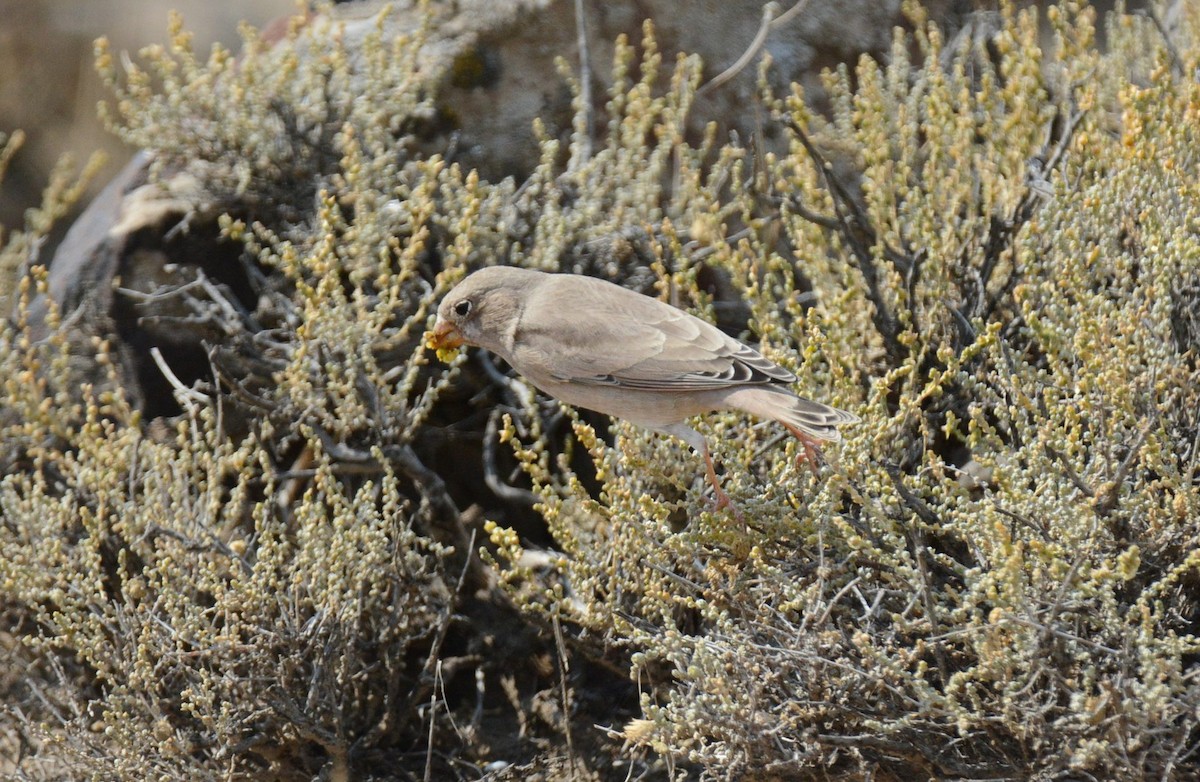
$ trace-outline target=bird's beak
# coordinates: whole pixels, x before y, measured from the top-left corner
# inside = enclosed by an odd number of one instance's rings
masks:
[[[437,350],[452,350],[461,347],[464,343],[464,339],[455,325],[446,321],[438,320],[431,333],[427,344],[431,348]]]

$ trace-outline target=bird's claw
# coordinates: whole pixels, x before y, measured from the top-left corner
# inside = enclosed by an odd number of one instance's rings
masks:
[[[702,449],[701,453],[705,461],[707,479],[713,490],[713,508],[716,513],[727,509],[745,527],[745,518],[732,500],[722,489],[714,467],[713,460],[706,443],[702,443]]]
[[[795,463],[797,470],[801,470],[806,466],[816,475],[819,465],[823,462],[824,458],[819,445],[819,441],[794,427],[784,424],[785,428],[799,441],[803,449],[802,453],[796,456]]]
[[[715,489],[713,500],[711,500],[714,512],[729,511],[731,515],[745,526],[745,520],[744,516],[740,510],[732,500],[724,491],[714,487]]]

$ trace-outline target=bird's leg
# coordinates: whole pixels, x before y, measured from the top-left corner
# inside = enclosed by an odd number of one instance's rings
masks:
[[[796,458],[797,469],[802,469],[806,464],[815,474],[819,462],[822,457],[821,451],[819,446],[821,441],[811,436],[797,428],[785,423],[781,424],[800,442],[805,451]]]
[[[721,487],[715,470],[714,461],[706,442],[700,451],[705,461],[707,479],[714,490],[715,502],[715,507],[717,511],[729,509],[734,516],[744,524],[744,517],[728,495]]]
[[[715,502],[715,507],[717,511],[729,509],[735,517],[745,525],[744,518],[731,499],[721,487],[715,468],[714,462],[706,440],[702,435],[683,422],[678,422],[665,426],[653,427],[653,431],[680,438],[704,458],[706,470],[706,477],[714,492]]]

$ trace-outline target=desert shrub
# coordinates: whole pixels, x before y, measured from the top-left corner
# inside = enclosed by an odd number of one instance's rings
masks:
[[[475,776],[496,751],[480,738],[485,713],[515,714],[522,757],[551,777],[650,776],[721,778],[1186,778],[1197,770],[1198,363],[1197,24],[1187,8],[1170,29],[1152,15],[1112,14],[1098,45],[1095,12],[1069,4],[1049,7],[979,16],[950,40],[914,6],[912,32],[897,31],[891,55],[828,74],[829,113],[764,88],[764,135],[749,146],[692,131],[700,64],[687,56],[666,68],[649,27],[639,47],[620,41],[600,137],[586,140],[583,102],[571,141],[542,138],[542,163],[523,183],[490,183],[407,144],[431,110],[413,39],[393,46],[376,33],[356,55],[318,24],[269,47],[247,30],[246,54],[197,60],[178,23],[167,46],[118,72],[102,47],[99,64],[116,91],[113,127],[154,154],[164,182],[196,181],[188,202],[241,246],[259,299],[249,310],[200,285],[168,290],[222,316],[210,383],[175,389],[182,415],[146,422],[115,387],[73,387],[68,323],[50,312],[51,337],[31,341],[20,316],[3,331],[5,476],[0,481],[0,592],[12,658],[1,725],[28,746],[15,772],[28,778],[257,778]],[[796,445],[739,415],[711,415],[702,422],[747,525],[709,509],[698,459],[679,444],[568,411],[544,403],[490,365],[431,366],[418,343],[438,298],[466,270],[492,261],[598,274],[667,298],[737,329],[800,377],[797,390],[863,416],[815,470],[796,466]],[[453,498],[456,476],[423,463],[423,440],[482,399],[512,411],[500,431],[531,483],[554,545],[539,553],[501,515],[530,495],[498,473],[485,570]],[[603,670],[625,672],[641,696],[634,721]],[[448,687],[442,666],[477,672],[470,687]],[[516,666],[496,637],[529,659]]]
[[[7,312],[14,310],[16,292],[21,280],[32,268],[44,262],[42,251],[50,231],[76,204],[103,161],[102,155],[97,154],[90,157],[79,171],[71,155],[64,155],[57,164],[43,193],[42,204],[27,211],[22,229],[0,233],[3,242],[0,246],[0,307]],[[0,183],[13,157],[18,153],[24,142],[25,134],[19,130],[7,135],[0,133]]]
[[[419,274],[432,232],[444,238],[443,256],[486,246],[485,238],[470,244],[470,217],[487,204],[470,176],[436,160],[405,160],[400,129],[379,121],[417,112],[411,61],[403,44],[385,47],[377,32],[357,63],[335,37],[294,32],[285,47],[268,50],[248,31],[246,57],[238,61],[219,49],[201,66],[177,25],[169,49],[143,52],[148,71],[131,64],[117,93],[126,137],[157,148],[160,181],[178,183],[181,169],[198,184],[186,193],[198,225],[207,207],[253,191],[240,220],[223,216],[227,240],[244,241],[261,296],[259,311],[249,312],[220,285],[190,292],[202,277],[148,294],[185,297],[222,326],[228,356],[213,355],[212,373],[228,372],[224,386],[174,384],[181,416],[147,422],[127,401],[111,371],[106,389],[72,386],[70,323],[50,308],[42,341],[29,338],[29,299],[46,291],[43,272],[24,277],[22,303],[0,338],[7,390],[1,417],[7,474],[0,481],[0,586],[12,668],[5,666],[4,732],[18,737],[27,755],[14,772],[28,778],[221,779],[342,777],[371,770],[430,767],[447,774],[443,757],[433,764],[431,693],[445,685],[443,650],[466,578],[468,537],[452,549],[432,539],[427,518],[454,508],[409,447],[437,392],[416,388],[426,361],[417,345],[431,305],[442,291]],[[365,74],[388,91],[386,101],[347,101],[329,82]],[[285,84],[309,93],[290,96],[289,109],[308,112],[303,131],[281,127],[275,92]],[[301,63],[294,50],[302,43],[325,47],[324,56]],[[92,362],[115,367],[102,341],[95,342]],[[299,157],[289,147],[321,146],[321,156]],[[116,78],[102,46],[100,69]],[[402,357],[382,366],[379,355]]]
[[[72,355],[61,329],[41,344],[27,339],[21,318],[4,331],[6,477],[0,482],[4,612],[21,641],[13,661],[26,661],[32,673],[12,683],[6,716],[22,724],[22,739],[41,749],[22,769],[34,778],[211,778],[312,775],[325,766],[343,776],[357,759],[354,743],[365,738],[368,749],[398,741],[391,714],[412,711],[433,685],[439,650],[452,618],[459,571],[446,580],[446,549],[422,533],[417,518],[425,509],[411,502],[379,447],[348,481],[325,451],[320,411],[293,422],[296,430],[277,435],[268,416],[234,438],[225,428],[225,407],[190,389],[179,389],[186,415],[147,427],[118,391],[64,388]],[[305,378],[326,388],[321,402],[343,413],[339,368],[323,373]],[[400,432],[410,430],[428,406],[418,399],[387,419]],[[307,345],[318,351],[322,334],[313,327],[310,340],[293,346],[290,378],[300,373]],[[287,474],[287,447],[303,441],[299,479]],[[300,380],[289,392],[297,403],[307,401]],[[343,302],[347,321],[371,331]],[[298,306],[296,329],[305,332],[305,307]],[[110,364],[99,344],[98,362]]]
[[[519,446],[561,550],[554,581],[514,566],[505,575],[519,600],[629,650],[645,713],[623,731],[630,742],[701,765],[707,777],[735,778],[811,773],[855,777],[1184,778],[1197,767],[1197,685],[1197,345],[1178,338],[1193,308],[1197,264],[1194,48],[1184,26],[1167,42],[1148,16],[1113,15],[1100,50],[1092,9],[1054,6],[1045,13],[1053,41],[1042,47],[1037,11],[1005,8],[991,32],[951,39],[917,16],[914,34],[899,33],[887,63],[866,59],[829,75],[830,116],[815,116],[798,92],[772,104],[790,145],[732,195],[744,219],[705,225],[706,265],[724,269],[749,299],[755,336],[800,378],[801,389],[863,416],[816,474],[793,465],[794,447],[739,416],[711,416],[706,431],[726,466],[725,485],[750,519],[748,531],[695,501],[702,469],[674,445],[620,426],[615,448],[582,421],[574,424],[603,484],[591,490],[537,443]],[[492,536],[515,564],[523,547],[498,526]],[[661,249],[687,268],[687,254],[663,241]],[[681,533],[669,523],[681,506],[689,523]],[[750,229],[738,242],[724,239],[735,225]],[[686,291],[687,273],[671,278]]]

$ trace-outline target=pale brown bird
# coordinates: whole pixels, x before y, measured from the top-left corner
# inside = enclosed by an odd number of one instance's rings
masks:
[[[471,274],[449,292],[440,305],[427,345],[440,351],[471,344],[494,352],[543,392],[563,402],[620,418],[642,427],[682,439],[703,456],[718,508],[734,506],[720,486],[705,438],[685,422],[690,417],[717,410],[739,410],[780,423],[803,444],[808,461],[815,460],[818,442],[840,440],[837,426],[859,421],[854,414],[795,395],[788,387],[797,377],[707,322],[666,303],[600,279],[571,274],[553,274],[515,267],[489,267]]]

